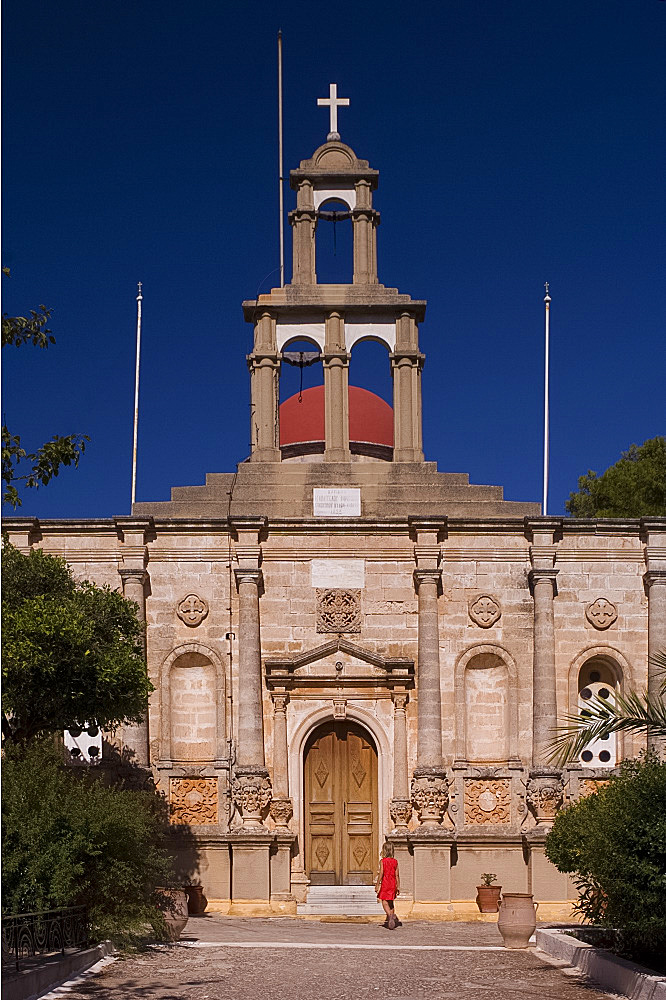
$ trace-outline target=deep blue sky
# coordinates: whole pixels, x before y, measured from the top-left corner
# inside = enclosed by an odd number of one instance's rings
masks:
[[[20,513],[44,516],[107,516],[129,512],[137,280],[145,286],[137,500],[166,499],[172,485],[203,483],[205,472],[231,470],[248,452],[248,380],[245,357],[252,343],[239,303],[276,283],[277,264],[276,31],[284,33],[285,169],[293,168],[325,139],[329,118],[315,103],[333,80],[352,106],[339,112],[341,137],[380,171],[379,280],[430,303],[422,329],[425,455],[445,471],[468,471],[472,482],[502,484],[509,500],[540,499],[542,469],[543,281],[552,284],[551,513],[563,512],[565,498],[588,467],[602,472],[629,446],[666,431],[664,399],[664,34],[666,3],[655,0],[427,0],[418,4],[303,3],[148,0],[7,0],[4,4],[4,262],[13,272],[4,283],[4,312],[21,314],[40,302],[53,308],[54,348],[4,349],[4,411],[9,427],[32,448],[54,433],[87,432],[92,440],[78,470],[65,470],[50,486],[27,495]],[[386,394],[389,368],[375,345],[352,362],[353,382]],[[332,265],[340,267],[343,232]]]

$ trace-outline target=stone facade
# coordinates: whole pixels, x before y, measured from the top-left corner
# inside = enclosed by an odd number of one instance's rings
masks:
[[[400,863],[404,898],[416,915],[451,915],[472,908],[481,871],[494,871],[506,889],[534,892],[545,913],[564,914],[573,889],[545,860],[542,841],[559,807],[608,779],[608,768],[577,763],[561,772],[549,767],[546,746],[558,719],[578,707],[582,678],[597,677],[623,691],[657,683],[648,672],[648,652],[666,647],[666,521],[591,521],[540,517],[538,504],[505,502],[500,487],[472,486],[465,475],[440,473],[422,453],[418,328],[426,306],[377,283],[376,214],[371,203],[378,174],[339,141],[331,139],[293,173],[294,281],[244,306],[256,334],[249,362],[253,405],[252,454],[233,474],[209,474],[204,486],[175,488],[170,502],[136,503],[132,516],[90,521],[6,519],[10,539],[24,551],[34,546],[67,559],[77,577],[123,589],[145,615],[147,664],[154,689],[146,722],[123,731],[123,743],[154,773],[171,802],[175,851],[184,826],[196,846],[200,877],[212,906],[240,913],[292,912],[305,895],[313,867],[316,794],[305,785],[305,757],[319,726],[332,724],[344,741],[347,724],[361,729],[376,760],[375,801],[367,807],[375,844],[390,836]],[[326,439],[318,462],[281,461],[276,415],[281,354],[306,317],[324,368]],[[353,341],[365,332],[388,345],[394,379],[394,447],[391,461],[352,462],[346,413],[347,372]],[[348,286],[317,285],[313,247],[321,199],[329,188],[349,202],[354,228],[354,282]],[[360,515],[314,516],[313,490],[360,490]],[[367,780],[367,764],[349,758],[350,789]],[[618,758],[638,752],[641,741],[627,734],[617,748]],[[358,838],[348,842],[362,864]]]

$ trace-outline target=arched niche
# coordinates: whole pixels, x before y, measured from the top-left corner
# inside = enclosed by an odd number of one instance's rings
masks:
[[[509,653],[498,645],[489,643],[472,646],[458,658],[455,671],[455,755],[457,760],[486,763],[518,759],[518,721],[517,670],[515,662]],[[474,732],[476,725],[484,728],[484,732]]]
[[[584,702],[580,696],[584,689],[591,689],[593,694],[597,694],[600,684],[620,694],[633,688],[632,671],[629,662],[621,652],[613,647],[604,645],[593,645],[580,652],[571,662],[568,681],[568,715],[577,715],[584,706]],[[615,735],[615,754],[618,762],[633,753],[631,734],[620,732]],[[603,761],[586,762],[581,760],[582,766],[606,766]]]
[[[166,761],[201,762],[221,759],[226,756],[225,705],[226,682],[224,664],[215,651],[197,641],[178,646],[163,662],[160,680],[160,759]]]

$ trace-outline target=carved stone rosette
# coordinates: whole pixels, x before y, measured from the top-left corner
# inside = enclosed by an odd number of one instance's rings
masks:
[[[359,633],[361,629],[361,592],[358,588],[353,590],[341,589],[324,589],[316,588],[317,609],[316,629],[317,633]]]
[[[440,825],[447,808],[449,800],[449,786],[444,770],[439,768],[422,768],[415,769],[411,787],[411,802],[417,812],[422,826],[434,828]]]
[[[275,823],[278,830],[289,830],[289,821],[293,814],[293,807],[291,798],[272,798],[270,804],[270,814]]]
[[[608,628],[617,620],[618,614],[616,605],[606,598],[599,597],[593,602],[587,605],[585,612],[587,620],[598,630],[604,630]]]
[[[558,811],[562,806],[564,798],[564,785],[561,771],[555,768],[542,768],[530,771],[530,776],[527,783],[526,799],[528,807],[535,817],[538,827],[551,827]]]
[[[171,822],[175,824],[191,825],[216,824],[218,820],[217,814],[218,806],[218,783],[217,778],[203,777],[171,777],[170,782],[170,794]]]
[[[262,827],[262,822],[272,798],[271,785],[267,770],[261,767],[237,769],[232,784],[232,794],[234,801],[242,816],[244,829],[254,829]]]
[[[406,830],[412,814],[412,803],[407,799],[394,799],[390,803],[390,815],[396,829],[399,830]]]
[[[510,779],[464,779],[464,817],[466,825],[496,825],[509,824],[511,808]]]

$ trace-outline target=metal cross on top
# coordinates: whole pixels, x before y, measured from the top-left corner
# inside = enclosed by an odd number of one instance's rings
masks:
[[[337,98],[337,84],[333,83],[329,85],[329,98],[326,99],[322,98],[317,99],[318,106],[329,106],[330,114],[330,131],[327,137],[328,141],[336,140],[340,139],[337,122],[337,113],[338,107],[350,105],[350,99]]]

